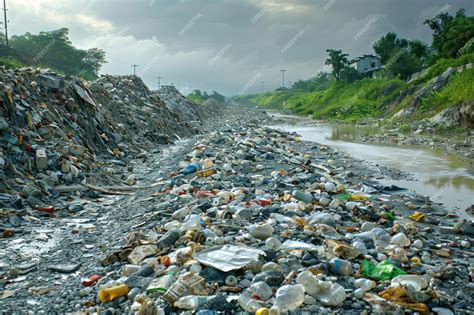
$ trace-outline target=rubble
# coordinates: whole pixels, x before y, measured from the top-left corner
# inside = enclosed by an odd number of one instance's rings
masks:
[[[111,145],[108,159],[117,159],[107,167],[134,177],[133,184],[138,188],[123,192],[123,187],[94,190],[64,192],[64,204],[78,211],[60,209],[63,215],[42,220],[22,208],[23,199],[10,195],[0,195],[1,203],[17,204],[17,210],[7,210],[7,216],[29,222],[19,226],[29,232],[0,240],[0,304],[5,311],[61,312],[163,314],[229,314],[234,313],[279,314],[298,312],[311,314],[326,313],[403,313],[404,311],[469,313],[473,311],[473,275],[471,237],[464,233],[471,223],[464,222],[442,232],[437,219],[443,219],[443,226],[454,226],[457,221],[425,198],[408,192],[402,188],[381,186],[374,180],[381,175],[345,154],[323,145],[301,141],[297,135],[263,127],[271,122],[269,117],[261,112],[228,108],[218,115],[201,120],[203,133],[158,151],[114,157]],[[90,97],[97,106],[105,106],[102,99],[113,89],[105,78],[98,85],[106,89],[103,95]],[[44,187],[31,186],[22,193],[36,199],[42,196]],[[54,266],[71,273],[58,274],[45,266]],[[416,213],[425,214],[419,221],[409,217]],[[144,128],[142,141],[153,141],[153,135],[148,139]],[[77,159],[92,152],[86,147]],[[80,162],[68,160],[83,172]],[[199,172],[211,170],[208,176],[197,176]],[[51,153],[50,168],[57,158]],[[108,119],[119,119],[116,111]],[[128,101],[138,102],[134,93]],[[131,129],[140,125],[130,120]],[[122,137],[134,137],[123,132]]]

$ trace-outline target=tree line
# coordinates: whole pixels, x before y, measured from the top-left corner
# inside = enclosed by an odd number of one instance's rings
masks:
[[[92,48],[87,50],[79,49],[73,46],[69,38],[69,31],[66,27],[52,31],[46,31],[35,34],[27,33],[23,35],[18,35],[12,36],[9,40],[9,46],[21,56],[21,60],[26,60],[28,65],[48,67],[61,72],[67,75],[73,75],[88,78],[93,78],[97,76],[101,67],[106,63],[105,54],[103,50],[96,48]],[[6,52],[10,50],[5,45],[5,37],[1,35],[0,48],[0,52]]]
[[[432,65],[441,58],[456,58],[464,54],[474,53],[474,17],[466,16],[465,9],[460,9],[454,16],[447,12],[441,13],[423,22],[433,31],[432,42],[430,46],[418,40],[412,40],[401,38],[394,32],[389,32],[373,44],[372,48],[384,67],[386,74],[406,80],[414,73]],[[337,49],[327,49],[328,57],[325,64],[332,66],[332,78],[323,73],[319,73],[316,77],[306,81],[299,81],[294,84],[294,88],[314,91],[318,84],[325,84],[332,79],[348,83],[361,79],[363,75],[359,73],[353,68],[349,66],[350,61],[347,54]]]

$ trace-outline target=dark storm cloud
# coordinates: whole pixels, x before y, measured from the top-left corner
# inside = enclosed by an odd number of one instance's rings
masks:
[[[405,38],[417,38],[429,43],[431,39],[431,32],[422,22],[443,9],[453,13],[463,6],[472,15],[473,2],[469,0],[450,1],[426,0],[295,0],[289,1],[269,0],[265,1],[247,0],[145,0],[139,1],[113,0],[79,0],[75,1],[39,0],[35,3],[42,3],[53,18],[39,16],[32,18],[34,11],[22,11],[23,17],[29,19],[31,25],[39,29],[29,30],[51,29],[51,25],[70,27],[72,40],[85,47],[92,45],[107,49],[110,63],[104,67],[104,72],[120,74],[130,71],[129,66],[132,62],[140,64],[143,71],[142,75],[149,85],[154,87],[157,75],[163,76],[165,81],[207,90],[219,90],[229,95],[237,93],[258,75],[259,79],[254,81],[254,91],[259,90],[261,80],[266,81],[267,88],[274,88],[281,84],[279,69],[288,69],[287,76],[290,81],[310,77],[323,68],[327,48],[338,48],[348,52],[351,57],[372,52],[371,44],[390,30]]]

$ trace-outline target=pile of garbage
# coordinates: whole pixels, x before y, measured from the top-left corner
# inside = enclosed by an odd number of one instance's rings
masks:
[[[162,179],[152,184],[154,212],[129,232],[123,244],[100,259],[101,266],[84,278],[81,310],[89,312],[101,311],[143,314],[193,313],[203,315],[245,312],[259,314],[284,314],[295,311],[317,314],[328,312],[373,312],[381,314],[403,314],[408,311],[424,314],[450,314],[474,311],[474,273],[472,243],[473,228],[467,222],[451,227],[441,226],[436,216],[442,217],[446,214],[431,208],[424,198],[414,197],[398,187],[385,187],[367,179],[367,170],[358,167],[345,155],[326,146],[303,142],[295,135],[252,124],[233,122],[199,139],[179,164]]]
[[[0,231],[9,231],[13,233],[18,226],[17,211],[27,211],[29,215],[48,215],[55,211],[54,202],[61,192],[89,190],[97,185],[133,185],[134,181],[114,176],[112,168],[118,166],[126,166],[128,161],[150,150],[158,150],[160,146],[197,133],[199,126],[192,117],[178,117],[160,97],[148,89],[141,79],[135,76],[104,76],[92,83],[82,81],[78,78],[65,76],[45,70],[32,69],[6,70],[2,68],[0,72],[0,92],[2,96],[0,110],[0,220]],[[180,111],[179,103],[173,110]],[[94,189],[103,191],[108,189]]]
[[[200,126],[203,113],[199,105],[196,104],[189,100],[184,96],[173,86],[169,85],[170,86],[162,86],[157,92],[159,98],[165,102],[168,109],[180,120],[189,122],[197,127]]]

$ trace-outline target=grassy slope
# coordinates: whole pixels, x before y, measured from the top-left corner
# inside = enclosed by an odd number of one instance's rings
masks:
[[[408,95],[396,106],[390,109],[390,113],[385,112],[382,106],[392,101],[406,89],[415,85],[427,85],[431,79],[442,73],[449,67],[456,67],[474,61],[474,53],[457,59],[442,59],[432,66],[424,76],[410,83],[405,82],[398,79],[365,79],[348,84],[334,82],[327,88],[321,91],[315,92],[300,91],[296,90],[276,91],[258,95],[247,95],[234,98],[239,102],[250,105],[257,105],[264,108],[287,109],[302,115],[310,115],[316,118],[338,119],[353,122],[366,118],[373,118],[392,115],[412,102],[413,95]],[[443,89],[424,98],[416,112],[406,119],[418,119],[432,116],[445,108],[456,105],[466,100],[474,100],[474,69],[469,69],[451,77],[448,83]]]
[[[190,100],[197,104],[201,104],[206,100],[202,97],[198,96],[194,94],[190,94],[186,97],[189,101]]]

